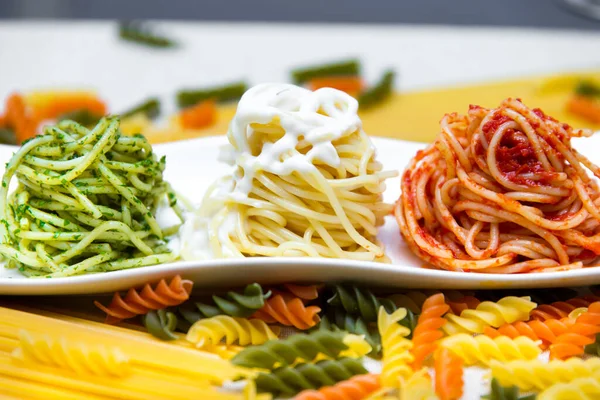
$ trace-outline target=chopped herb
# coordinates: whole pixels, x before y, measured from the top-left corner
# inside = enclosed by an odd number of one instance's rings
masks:
[[[395,72],[391,70],[387,70],[384,74],[379,82],[374,86],[360,94],[358,98],[359,106],[362,109],[367,109],[383,101],[391,95],[394,87]]]
[[[587,81],[582,81],[577,84],[575,91],[576,94],[585,97],[600,97],[600,86],[593,82]]]
[[[149,27],[147,23],[139,21],[128,21],[119,23],[119,37],[123,40],[154,48],[170,48],[176,46],[176,42],[171,39],[156,33]]]
[[[194,90],[180,90],[177,94],[177,102],[179,107],[182,108],[193,106],[202,101],[212,99],[220,103],[222,103],[237,100],[245,93],[248,87],[245,82],[237,82],[225,86]]]
[[[360,62],[354,58],[350,60],[342,61],[334,63],[308,67],[299,68],[292,71],[291,73],[294,83],[298,84],[302,84],[316,78],[332,76],[344,76],[361,75],[361,69]]]
[[[122,118],[131,116],[135,114],[142,113],[149,118],[153,119],[159,115],[160,111],[160,101],[156,98],[150,98],[144,102],[120,114]]]

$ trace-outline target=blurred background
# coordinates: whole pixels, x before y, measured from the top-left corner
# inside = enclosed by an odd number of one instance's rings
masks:
[[[298,2],[275,0],[0,0],[0,142],[17,143],[39,131],[45,120],[76,117],[91,125],[103,113],[117,113],[123,116],[122,128],[128,133],[142,132],[156,143],[225,133],[242,92],[256,83],[274,81],[301,84],[312,89],[327,85],[343,90],[359,98],[361,118],[368,134],[421,141],[433,140],[438,131],[438,121],[447,112],[466,112],[470,103],[493,107],[506,97],[518,97],[566,123],[600,129],[600,0],[429,0],[411,1],[389,0],[305,0]],[[10,117],[8,104],[21,104],[29,122],[15,134],[15,123]],[[298,71],[311,78],[298,80]]]
[[[599,30],[600,25],[590,19],[595,15],[594,6],[600,10],[600,2],[593,0],[504,0],[500,1],[484,0],[421,0],[417,1],[387,0],[305,0],[297,2],[274,0],[210,0],[204,1],[188,0],[1,0],[0,5],[0,15],[4,18],[106,18],[179,19],[199,21],[255,21],[320,22],[432,24],[511,26],[524,27],[581,29]]]

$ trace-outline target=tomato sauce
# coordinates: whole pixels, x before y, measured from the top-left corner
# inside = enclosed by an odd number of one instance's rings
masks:
[[[492,136],[501,125],[512,120],[510,118],[499,113],[496,113],[490,120],[483,125],[482,130],[488,142],[490,141]]]
[[[557,173],[553,171],[547,171],[538,160],[533,149],[526,136],[523,132],[509,128],[505,133],[497,150],[496,157],[500,171],[504,174],[506,178],[515,183],[530,186],[536,186],[547,185],[556,177]],[[497,129],[503,124],[511,120],[509,117],[497,113],[493,118],[483,125],[482,130],[489,141]],[[534,180],[521,176],[524,174],[533,174],[537,175],[538,179]],[[545,116],[539,109],[537,114],[540,113]]]

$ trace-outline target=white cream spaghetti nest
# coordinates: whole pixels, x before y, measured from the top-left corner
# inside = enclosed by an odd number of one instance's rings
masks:
[[[283,256],[333,257],[361,260],[378,260],[384,257],[383,249],[376,241],[377,228],[392,208],[381,201],[386,179],[395,176],[397,172],[383,172],[381,164],[375,160],[375,149],[364,131],[357,115],[358,102],[343,92],[326,88],[314,92],[288,84],[263,84],[250,89],[242,98],[228,132],[229,145],[223,152],[224,158],[235,167],[233,174],[218,181],[209,189],[195,218],[184,228],[182,257],[189,259],[208,257]]]

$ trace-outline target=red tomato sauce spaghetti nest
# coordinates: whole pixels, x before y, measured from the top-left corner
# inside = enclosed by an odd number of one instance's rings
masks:
[[[590,136],[591,131],[575,129],[548,116],[538,109],[529,109],[518,99],[506,99],[495,110],[472,105],[465,117],[451,112],[440,121],[441,131],[435,142],[412,159],[401,180],[402,194],[395,205],[395,213],[401,232],[413,252],[434,266],[446,270],[497,273],[541,272],[580,268],[595,261],[600,253],[600,190],[591,175],[600,176],[600,169],[570,146],[572,137]]]

